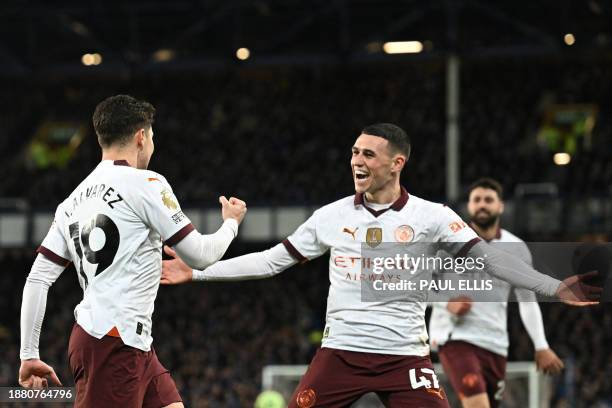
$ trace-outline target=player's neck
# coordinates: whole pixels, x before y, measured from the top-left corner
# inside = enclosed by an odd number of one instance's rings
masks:
[[[399,199],[401,195],[401,188],[399,183],[391,188],[384,188],[372,193],[373,192],[366,192],[365,195],[366,200],[370,203],[377,204],[389,204],[393,203]]]
[[[496,238],[498,234],[500,228],[499,221],[487,228],[482,228],[474,223],[471,224],[472,227],[478,235],[486,241],[490,241]]]
[[[120,160],[127,161],[131,167],[137,167],[137,159],[138,155],[136,151],[131,151],[127,149],[116,149],[110,148],[112,149],[106,149],[102,151],[102,160],[109,160],[116,161]]]

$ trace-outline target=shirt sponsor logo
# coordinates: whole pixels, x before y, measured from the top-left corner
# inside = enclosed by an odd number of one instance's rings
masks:
[[[161,195],[163,204],[170,210],[174,210],[178,208],[178,204],[173,198],[171,193],[166,189],[165,189],[161,191]]]
[[[382,241],[382,228],[376,227],[372,227],[374,228],[368,228],[366,234],[366,241],[369,246],[373,248],[377,247]]]
[[[358,227],[351,231],[352,230],[347,227],[344,227],[343,231],[341,232],[346,233],[352,236],[353,240],[357,239],[356,238],[355,234],[359,228]]]
[[[412,241],[414,237],[414,231],[412,227],[408,225],[400,225],[395,231],[395,238],[397,242],[399,242],[403,243]]]

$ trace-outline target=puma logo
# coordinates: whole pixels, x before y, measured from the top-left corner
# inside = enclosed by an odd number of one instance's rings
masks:
[[[431,394],[435,395],[441,399],[444,400],[445,398],[444,392],[442,388],[437,389],[431,388],[425,388],[425,391]]]
[[[342,232],[350,234],[352,236],[353,240],[357,240],[356,239],[355,235],[359,227],[355,228],[352,232],[349,228],[345,227]]]

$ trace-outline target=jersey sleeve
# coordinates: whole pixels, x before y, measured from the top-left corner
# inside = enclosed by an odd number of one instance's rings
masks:
[[[65,267],[69,265],[71,261],[71,258],[66,239],[63,233],[64,229],[65,217],[60,204],[57,208],[52,224],[48,232],[41,245],[38,247],[37,252],[41,254],[51,261],[58,265]]]
[[[138,214],[150,228],[158,232],[167,245],[174,246],[195,229],[192,223],[182,211],[178,201],[175,196],[169,183],[160,175],[149,173],[140,184],[141,188],[139,200],[137,200],[136,206]]]
[[[320,256],[324,254],[329,248],[321,242],[318,225],[320,216],[319,212],[315,210],[315,213],[292,234],[282,242],[286,249],[298,262],[302,263]]]
[[[441,206],[436,217],[437,225],[434,238],[434,242],[439,243],[441,249],[457,257],[465,256],[471,247],[481,240],[473,229],[466,223],[453,210],[446,206]]]

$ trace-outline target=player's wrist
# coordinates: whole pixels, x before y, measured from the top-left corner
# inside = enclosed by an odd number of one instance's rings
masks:
[[[204,271],[202,270],[192,269],[189,273],[191,282],[192,281],[201,281],[205,280],[205,278]]]
[[[232,231],[235,238],[237,236],[238,228],[239,224],[237,219],[230,217],[229,217],[224,220],[224,225]]]

